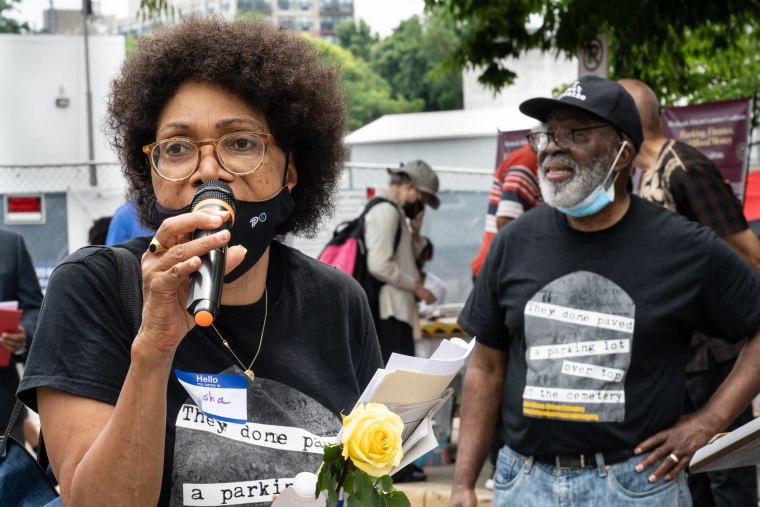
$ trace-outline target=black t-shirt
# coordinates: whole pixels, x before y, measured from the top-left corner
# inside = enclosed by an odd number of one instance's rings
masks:
[[[172,371],[168,386],[164,475],[159,505],[266,505],[300,471],[316,471],[321,461],[321,443],[329,443],[340,429],[340,412],[348,413],[382,362],[373,323],[363,290],[351,277],[279,243],[272,242],[267,282],[269,312],[260,355],[252,367],[256,380],[247,383],[247,423],[237,424],[212,419],[199,410]],[[130,363],[130,349],[133,338],[120,309],[116,261],[109,249],[87,249],[66,259],[51,276],[37,332],[19,395],[31,408],[36,408],[35,388],[45,386],[115,405]],[[241,368],[212,329],[196,327],[180,342],[172,368],[195,373],[242,373]],[[257,352],[264,313],[264,298],[252,305],[235,307],[223,306],[215,325],[246,366]],[[124,244],[138,257],[147,249],[148,238],[140,238]]]
[[[484,345],[508,351],[509,358],[502,402],[503,436],[509,446],[526,455],[574,454],[632,448],[647,437],[673,424],[682,412],[685,369],[692,328],[735,342],[752,333],[760,323],[760,278],[710,230],[632,195],[631,207],[619,222],[607,230],[585,233],[570,228],[563,214],[546,205],[530,211],[497,235],[487,256],[483,271],[458,320],[464,329]]]

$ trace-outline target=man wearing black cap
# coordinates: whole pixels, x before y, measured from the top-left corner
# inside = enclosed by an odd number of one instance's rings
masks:
[[[538,152],[540,187],[546,203],[520,217],[496,236],[477,282],[459,318],[460,325],[478,340],[466,377],[451,506],[476,506],[474,487],[501,410],[501,434],[507,444],[500,452],[495,476],[494,505],[691,505],[684,471],[695,451],[728,425],[760,389],[760,378],[755,373],[760,365],[760,277],[709,230],[632,195],[626,190],[634,159],[644,137],[634,100],[618,83],[588,75],[570,86],[558,99],[530,99],[519,106],[523,113],[547,123],[547,131],[530,134],[529,140]],[[692,328],[733,341],[752,336],[730,377],[704,408],[682,418],[685,367]],[[492,402],[501,393],[501,404]]]

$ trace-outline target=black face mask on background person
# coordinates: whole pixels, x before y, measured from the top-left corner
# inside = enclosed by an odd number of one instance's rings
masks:
[[[424,209],[424,203],[420,200],[410,202],[405,202],[402,208],[407,218],[412,219],[416,218]]]
[[[233,282],[245,273],[256,264],[274,239],[275,229],[289,218],[294,208],[292,197],[286,184],[289,153],[286,152],[285,173],[281,189],[270,198],[260,201],[248,201],[236,200],[237,208],[234,226],[230,229],[231,235],[229,245],[241,245],[247,249],[244,259],[239,265],[224,277],[224,283]],[[162,207],[155,198],[150,202],[149,213],[153,225],[157,229],[165,219],[191,212],[191,204],[179,209],[169,209]]]

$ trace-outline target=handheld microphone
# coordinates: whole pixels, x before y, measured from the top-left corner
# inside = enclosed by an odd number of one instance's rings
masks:
[[[187,311],[194,316],[195,323],[202,327],[211,326],[219,312],[223,284],[227,244],[219,248],[211,251],[201,257],[201,267],[190,276],[187,305]],[[231,188],[224,181],[214,180],[203,183],[196,192],[191,204],[191,210],[210,209],[230,212],[229,219],[216,230],[195,230],[192,239],[208,236],[222,230],[230,230],[234,224],[236,209],[236,202]]]

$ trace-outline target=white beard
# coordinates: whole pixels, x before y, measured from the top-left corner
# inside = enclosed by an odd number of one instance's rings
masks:
[[[604,155],[610,150],[607,150],[585,167],[580,166],[569,156],[565,154],[549,155],[543,160],[539,168],[539,183],[543,198],[546,203],[553,207],[571,208],[577,205],[593,192],[597,186],[603,183],[609,172],[610,166],[614,158],[614,152],[610,155]],[[559,162],[571,168],[573,172],[570,178],[559,182],[553,182],[547,179],[544,164],[550,161]]]

